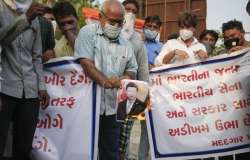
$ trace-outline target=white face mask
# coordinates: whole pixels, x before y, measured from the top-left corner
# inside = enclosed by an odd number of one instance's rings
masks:
[[[130,39],[134,32],[134,28],[135,20],[136,19],[134,14],[130,12],[126,12],[124,17],[125,19],[125,23],[122,29],[122,36],[127,39]]]
[[[182,29],[179,31],[180,37],[183,38],[181,39],[185,41],[193,37],[193,32],[190,30],[186,29]]]
[[[103,28],[104,35],[110,39],[113,39],[111,40],[116,39],[117,39],[121,31],[121,28],[119,27],[113,26],[107,23],[106,23],[104,27]]]
[[[32,2],[32,0],[15,0],[16,9],[18,13],[26,13],[30,6],[31,6]]]

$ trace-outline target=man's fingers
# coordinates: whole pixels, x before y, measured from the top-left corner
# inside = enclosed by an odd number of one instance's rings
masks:
[[[40,106],[43,108],[41,109],[46,109],[48,107],[49,103],[49,96],[46,91],[41,91],[39,92],[39,96]]]
[[[45,95],[44,100],[44,108],[47,108],[49,104],[49,96],[47,95]]]

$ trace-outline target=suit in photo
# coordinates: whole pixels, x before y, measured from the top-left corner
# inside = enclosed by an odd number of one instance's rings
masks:
[[[130,110],[128,115],[137,115],[144,111],[146,107],[145,103],[144,103],[138,99],[136,99],[131,108],[131,110]],[[127,103],[127,99],[123,101],[122,101],[118,104],[117,115],[117,120],[124,120],[126,118],[127,114],[126,109]]]

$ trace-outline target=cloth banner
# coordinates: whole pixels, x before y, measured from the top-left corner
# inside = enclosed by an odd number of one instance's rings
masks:
[[[40,109],[39,118],[33,142],[34,149],[31,155],[37,160],[93,160],[97,159],[98,132],[99,124],[100,102],[100,88],[89,78],[85,74],[81,67],[74,58],[70,57],[56,58],[51,62],[45,64],[45,81],[50,100],[49,107],[44,110]]]
[[[217,57],[211,58],[201,62],[189,63],[178,65],[171,64],[151,70],[150,77],[152,108],[146,115],[152,159],[168,160],[172,159],[177,160],[197,158],[204,158],[239,153],[250,152],[250,53],[248,48],[239,52],[236,52],[230,55],[224,54]]]

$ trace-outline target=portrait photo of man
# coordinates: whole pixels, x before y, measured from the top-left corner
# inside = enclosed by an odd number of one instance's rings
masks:
[[[144,111],[146,107],[146,104],[137,98],[138,90],[139,90],[138,86],[134,83],[133,82],[129,82],[126,86],[126,92],[127,98],[124,100],[118,103],[117,116],[117,120],[120,121],[124,121],[125,119],[129,117],[138,115]]]

